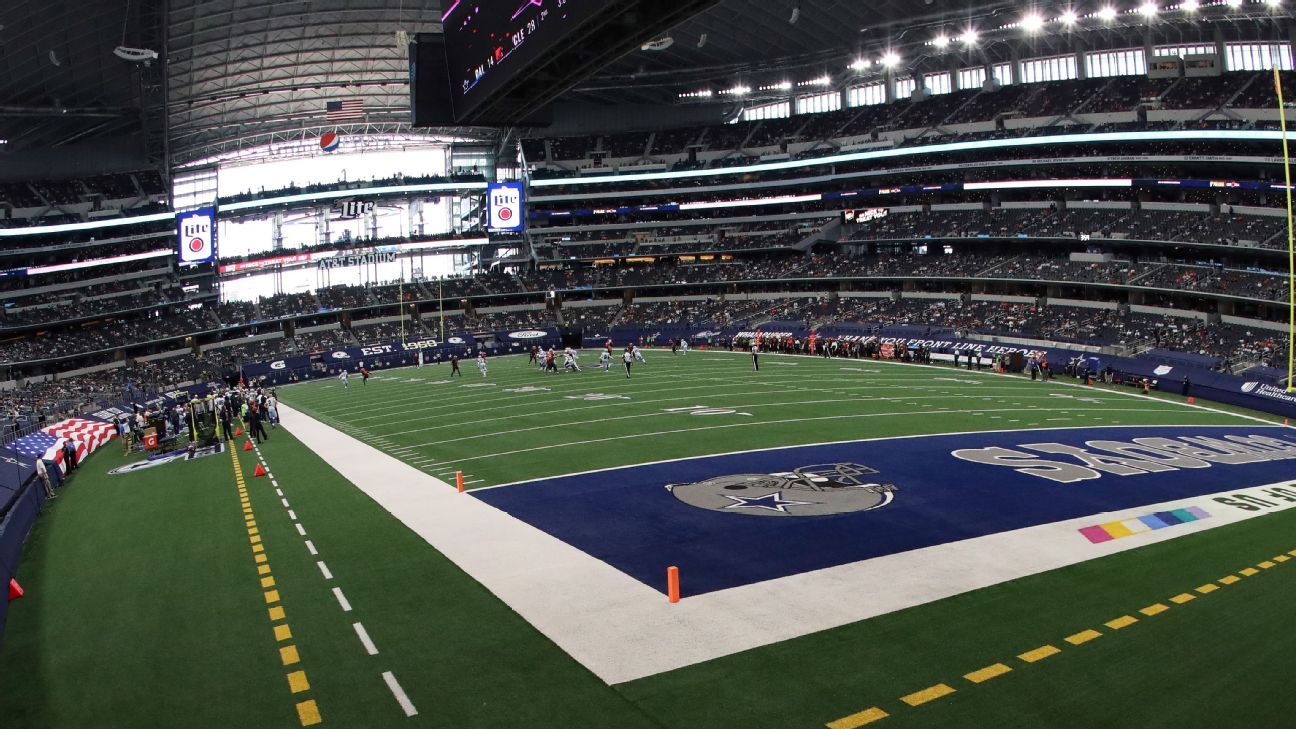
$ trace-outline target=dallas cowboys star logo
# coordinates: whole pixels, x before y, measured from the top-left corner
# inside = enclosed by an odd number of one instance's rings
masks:
[[[784,513],[788,513],[785,507],[800,505],[813,505],[817,503],[782,499],[782,492],[775,491],[763,496],[755,497],[747,497],[723,494],[724,498],[732,499],[735,503],[725,506],[724,509],[762,509]]]

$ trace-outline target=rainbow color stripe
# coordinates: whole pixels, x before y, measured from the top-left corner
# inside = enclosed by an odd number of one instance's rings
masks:
[[[1185,508],[1177,509],[1082,528],[1077,530],[1092,543],[1100,543],[1202,519],[1209,518],[1211,514],[1198,507],[1193,506]]]

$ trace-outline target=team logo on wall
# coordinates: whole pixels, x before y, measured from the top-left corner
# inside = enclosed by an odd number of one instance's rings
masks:
[[[875,480],[876,470],[860,464],[848,463],[803,466],[788,472],[765,474],[732,474],[691,483],[668,484],[665,488],[678,499],[688,505],[714,511],[761,516],[824,516],[873,510],[890,504],[899,488],[894,485]]]

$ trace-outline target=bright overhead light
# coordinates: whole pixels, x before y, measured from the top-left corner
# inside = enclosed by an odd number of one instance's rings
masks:
[[[900,59],[899,55],[892,51],[886,52],[879,61],[885,68],[893,68],[899,64],[901,59]]]
[[[1020,26],[1026,31],[1032,33],[1039,31],[1044,26],[1044,20],[1042,16],[1037,13],[1032,12],[1025,15],[1020,22]]]
[[[1159,11],[1158,5],[1154,2],[1149,1],[1144,3],[1138,8],[1138,12],[1142,15],[1149,18],[1155,16]]]
[[[1079,18],[1075,10],[1067,9],[1059,17],[1059,21],[1065,25],[1070,26],[1075,24]]]
[[[1229,7],[1235,9],[1241,6],[1243,0],[1225,0],[1225,4]]]
[[[978,33],[975,29],[969,28],[964,33],[959,36],[958,40],[965,45],[970,46],[975,45],[979,37]]]
[[[941,34],[934,37],[931,44],[938,48],[944,48],[948,46],[950,42],[948,36]]]
[[[1105,21],[1113,20],[1117,14],[1117,10],[1112,6],[1104,6],[1096,12],[1097,17]]]
[[[870,67],[871,61],[863,57],[852,62],[849,67],[850,69],[858,71],[866,69]]]
[[[1182,10],[1188,12],[1196,12],[1199,8],[1199,4],[1198,0],[1183,0],[1179,7]]]
[[[1272,7],[1276,7],[1281,5],[1281,0],[1264,0],[1266,5]]]
[[[810,85],[825,86],[830,85],[832,81],[831,77],[825,75],[805,82]]]

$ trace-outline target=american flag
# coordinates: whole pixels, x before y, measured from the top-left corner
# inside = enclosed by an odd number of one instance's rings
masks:
[[[115,428],[111,423],[83,418],[74,418],[61,421],[42,430],[53,435],[70,439],[84,447],[85,453],[81,457],[94,451],[117,435]]]
[[[37,432],[17,439],[6,447],[8,449],[30,458],[47,460],[57,463],[61,471],[66,471],[62,449],[65,439],[45,432]]]
[[[363,118],[365,113],[363,101],[357,97],[334,101],[327,101],[326,106],[326,118],[331,121],[349,121]]]

